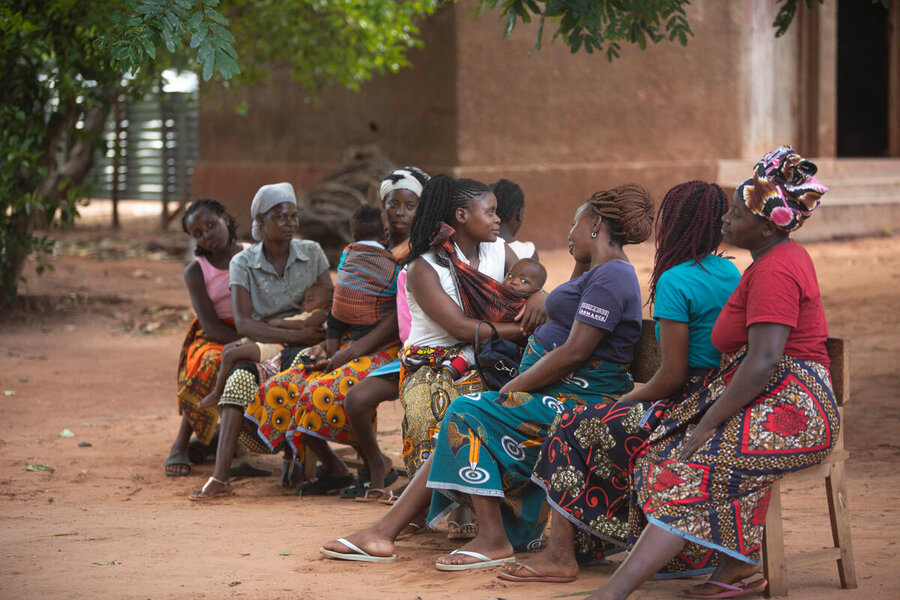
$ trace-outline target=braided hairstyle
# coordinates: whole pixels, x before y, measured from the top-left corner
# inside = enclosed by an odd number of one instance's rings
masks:
[[[522,188],[513,181],[503,178],[489,185],[490,189],[495,195],[497,199],[496,215],[504,222],[508,221],[516,212],[524,206],[524,194]]]
[[[237,238],[237,223],[233,216],[229,214],[221,203],[215,200],[207,198],[203,198],[195,201],[188,206],[183,215],[181,221],[183,231],[187,234],[189,234],[186,223],[189,216],[190,216],[200,209],[205,208],[209,210],[219,217],[225,216],[229,235],[228,242],[229,247],[234,243]],[[210,256],[211,252],[197,245],[194,250],[195,256],[202,257]]]
[[[410,263],[430,249],[430,243],[436,229],[441,222],[448,222],[456,209],[467,207],[470,200],[484,193],[490,193],[488,186],[472,179],[455,179],[447,175],[441,174],[433,177],[425,184],[419,204],[410,227],[410,250],[406,263]]]
[[[722,240],[721,225],[723,215],[728,211],[728,199],[725,193],[718,185],[696,180],[677,185],[668,191],[660,204],[656,232],[656,252],[650,282],[649,305],[655,300],[656,286],[661,276],[666,270],[692,259],[699,265],[701,260],[710,254],[715,253]]]
[[[608,226],[611,244],[621,246],[628,244],[638,244],[648,239],[652,233],[653,214],[654,204],[648,192],[641,186],[637,184],[627,184],[595,193],[588,201],[592,214],[601,217]]]

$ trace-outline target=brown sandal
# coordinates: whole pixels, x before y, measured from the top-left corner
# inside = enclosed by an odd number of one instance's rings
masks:
[[[354,498],[355,502],[372,503],[380,501],[387,496],[387,492],[381,488],[373,488],[371,489],[367,489],[363,495]]]
[[[217,498],[223,497],[232,496],[234,493],[229,482],[220,480],[211,476],[203,486],[198,490],[192,491],[188,499],[191,501],[207,502]],[[224,487],[217,491],[209,492],[209,488],[214,482]]]

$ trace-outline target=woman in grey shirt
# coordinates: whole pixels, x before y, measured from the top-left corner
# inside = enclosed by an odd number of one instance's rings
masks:
[[[320,245],[314,241],[293,239],[299,223],[294,189],[288,182],[263,186],[257,193],[251,206],[253,222],[253,237],[259,242],[235,256],[230,263],[230,284],[237,332],[244,337],[260,342],[284,344],[287,348],[272,359],[262,363],[239,362],[228,372],[224,391],[217,405],[222,413],[215,471],[202,488],[191,493],[190,500],[204,500],[233,493],[228,482],[230,464],[245,421],[243,414],[261,383],[278,373],[295,365],[301,349],[324,340],[324,331],[320,328],[303,327],[301,321],[284,321],[283,317],[301,312],[301,301],[307,289],[314,284],[332,286],[328,270],[329,264]],[[241,438],[251,449],[269,452],[254,436],[245,435]]]

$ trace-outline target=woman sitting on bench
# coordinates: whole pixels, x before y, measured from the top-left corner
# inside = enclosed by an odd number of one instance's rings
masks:
[[[750,251],[754,260],[719,316],[712,333],[713,344],[723,353],[720,370],[706,386],[671,409],[661,420],[633,461],[632,534],[647,522],[629,556],[592,599],[625,598],[644,581],[666,565],[690,543],[716,554],[717,568],[707,583],[684,591],[694,598],[734,597],[765,590],[765,578],[746,581],[760,570],[760,551],[772,483],[787,473],[820,463],[831,450],[839,432],[839,415],[831,384],[826,346],[827,328],[814,267],[805,249],[789,238],[819,204],[819,198],[828,190],[815,179],[816,166],[785,145],[766,155],[755,167],[752,177],[738,187],[722,226],[725,242]]]
[[[564,413],[545,440],[532,479],[546,490],[550,507],[554,510],[549,534],[544,551],[530,559],[507,566],[499,577],[512,581],[566,582],[575,579],[580,564],[596,561],[626,548],[630,492],[629,462],[634,452],[647,440],[660,415],[679,400],[702,388],[719,364],[720,355],[709,339],[717,316],[740,280],[740,273],[731,261],[716,253],[722,240],[721,221],[728,208],[728,197],[718,185],[694,180],[671,188],[660,203],[656,223],[656,254],[650,282],[650,297],[663,359],[659,369],[648,383],[622,396],[616,403],[593,404]],[[690,557],[694,570],[704,567],[702,557]]]

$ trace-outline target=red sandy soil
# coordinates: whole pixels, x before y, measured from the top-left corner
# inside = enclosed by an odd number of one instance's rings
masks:
[[[326,598],[453,599],[582,597],[605,580],[618,563],[583,569],[577,582],[561,585],[504,583],[487,570],[448,575],[434,570],[434,558],[457,547],[439,531],[397,543],[398,562],[384,565],[345,563],[323,559],[318,546],[376,519],[387,507],[332,498],[301,498],[282,492],[275,477],[236,481],[237,496],[209,505],[188,502],[187,495],[211,474],[211,464],[195,467],[191,478],[166,478],[162,468],[179,421],[174,402],[176,361],[191,309],[182,278],[183,254],[146,251],[148,240],[176,248],[185,241],[183,234],[155,232],[155,220],[130,220],[118,234],[93,224],[62,234],[63,246],[51,260],[56,270],[39,278],[29,271],[24,301],[0,314],[0,497],[0,551],[0,598]],[[792,599],[900,598],[900,571],[897,567],[900,483],[896,474],[900,427],[897,310],[900,306],[900,237],[808,244],[816,264],[832,333],[852,339],[852,401],[846,410],[846,442],[852,456],[847,471],[859,590],[840,590],[835,566],[827,563],[790,571]],[[785,499],[787,552],[831,544],[823,485],[815,483],[787,491]],[[381,406],[379,419],[382,446],[399,462],[400,407],[389,403]],[[541,250],[553,285],[565,279],[572,261],[564,251]],[[634,598],[672,598],[687,581],[646,583]],[[643,281],[648,277],[653,249],[647,244],[629,251]],[[280,457],[253,456],[251,462],[277,471]],[[745,252],[734,251],[742,270],[750,261]],[[50,465],[54,471],[27,471],[25,466]],[[67,428],[75,437],[59,436]]]

